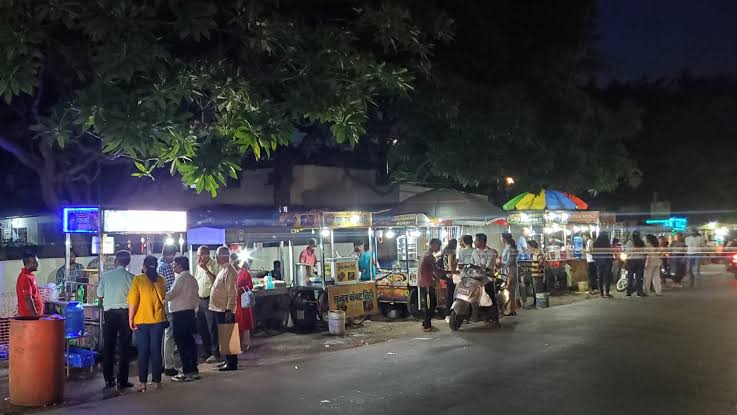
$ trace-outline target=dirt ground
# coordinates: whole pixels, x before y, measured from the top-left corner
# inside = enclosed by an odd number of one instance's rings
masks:
[[[354,327],[348,327],[344,337],[330,336],[323,322],[323,332],[304,334],[297,334],[288,331],[274,336],[268,336],[263,333],[257,333],[253,336],[251,350],[239,357],[239,369],[244,370],[254,367],[288,363],[293,364],[298,368],[301,361],[309,359],[310,355],[365,346],[407,337],[422,338],[424,333],[421,329],[420,322],[414,319],[388,320],[382,316],[376,316]],[[73,372],[65,387],[65,402],[61,405],[65,407],[94,402],[119,396],[117,393],[103,393],[102,388],[104,384],[99,363],[92,371],[86,370]],[[0,413],[10,415],[42,411],[45,408],[24,408],[13,406],[8,400],[8,383],[7,362],[1,362],[5,365],[0,367],[0,395],[3,399],[0,403]],[[583,292],[550,296],[550,307],[556,307],[585,300],[590,297]],[[201,364],[200,370],[206,383],[208,376],[214,376],[215,371],[213,365]],[[443,320],[437,319],[433,322],[441,334],[450,332],[447,325]],[[544,310],[519,310],[519,318],[523,318],[526,313],[544,312]],[[177,387],[168,379],[164,379],[165,387]],[[136,376],[135,361],[131,366],[131,377]]]

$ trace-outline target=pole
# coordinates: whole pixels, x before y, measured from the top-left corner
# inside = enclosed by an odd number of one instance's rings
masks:
[[[297,287],[297,282],[295,278],[294,277],[295,266],[294,261],[294,254],[292,241],[290,238],[288,241],[289,250],[288,255],[289,253],[289,271],[290,283],[293,287]]]
[[[70,273],[70,267],[71,245],[71,234],[66,232],[65,237],[65,284],[61,287],[56,288],[60,290],[66,294],[66,282],[69,277]]]
[[[369,244],[368,248],[369,256],[369,270],[370,280],[373,281],[375,276],[374,273],[374,260],[377,256],[375,257],[373,252],[375,244],[374,243],[374,238],[373,231],[371,227],[368,228]]]

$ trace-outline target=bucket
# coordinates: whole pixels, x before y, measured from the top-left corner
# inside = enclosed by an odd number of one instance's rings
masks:
[[[578,282],[578,291],[581,292],[585,292],[589,291],[589,285],[587,281],[582,281]]]
[[[332,310],[328,312],[328,319],[329,333],[332,335],[341,336],[345,335],[345,323],[346,319],[344,311],[336,310]]]
[[[549,306],[549,293],[536,293],[535,297],[536,303],[535,302],[536,306],[537,309],[548,308]]]

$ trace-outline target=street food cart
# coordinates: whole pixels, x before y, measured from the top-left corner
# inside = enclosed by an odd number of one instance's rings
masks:
[[[419,315],[419,291],[417,287],[417,273],[420,261],[431,239],[438,238],[444,246],[451,239],[459,239],[463,234],[487,233],[487,236],[498,233],[499,226],[487,223],[492,218],[498,217],[503,213],[500,209],[489,202],[483,196],[466,193],[451,189],[436,189],[412,196],[390,211],[388,217],[375,222],[376,250],[379,262],[387,265],[381,267],[389,271],[381,274],[377,279],[377,291],[380,307],[383,313],[392,317],[406,313],[413,315]],[[445,281],[441,281],[436,289],[437,309],[440,315],[445,314],[446,306],[447,290]],[[494,242],[490,238],[489,245]]]
[[[594,239],[600,230],[600,213],[596,211],[588,211],[588,204],[572,194],[555,190],[543,190],[538,193],[524,192],[503,205],[504,210],[513,212],[508,214],[507,222],[514,233],[523,235],[538,242],[545,255],[546,276],[555,278],[554,286],[564,288],[581,281],[587,281],[587,264],[583,256],[583,233],[589,233]],[[518,261],[520,275],[524,275],[530,264],[526,258]],[[551,290],[553,282],[551,278],[548,285]],[[570,273],[564,271],[567,265]]]

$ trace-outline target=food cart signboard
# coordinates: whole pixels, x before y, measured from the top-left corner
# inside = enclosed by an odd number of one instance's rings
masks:
[[[378,314],[378,308],[376,290],[376,286],[374,282],[366,282],[353,284],[330,286],[328,289],[330,310],[341,310],[346,313],[346,317],[353,318],[368,315]]]
[[[599,211],[574,211],[569,213],[567,223],[589,224],[599,224]]]
[[[545,223],[545,218],[543,212],[521,212],[517,213],[513,213],[508,216],[507,221],[509,224],[518,225],[541,225]]]
[[[63,233],[98,233],[100,228],[99,213],[99,208],[95,207],[71,207],[62,209]]]
[[[105,232],[116,233],[154,233],[177,232],[187,232],[187,214],[183,211],[156,211],[134,210],[104,210],[104,226]]]
[[[350,259],[345,260],[335,260],[335,277],[338,284],[349,283],[354,283],[358,281],[358,268],[357,261]]]
[[[313,212],[306,213],[286,213],[281,215],[278,222],[283,226],[299,229],[304,229],[319,228],[320,226],[318,213]]]
[[[392,224],[399,227],[406,226],[415,227],[424,226],[428,226],[432,224],[430,218],[423,214],[406,214],[402,215],[397,215],[392,217]]]
[[[325,227],[333,229],[344,228],[359,228],[361,227],[366,228],[371,227],[372,221],[372,216],[370,212],[346,211],[348,212],[323,212],[323,223]]]

